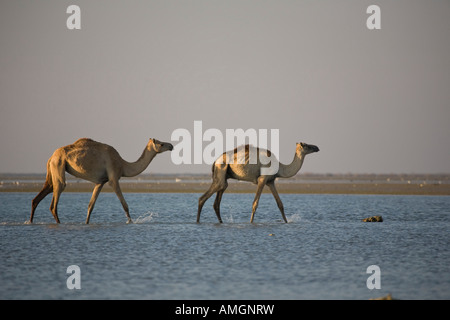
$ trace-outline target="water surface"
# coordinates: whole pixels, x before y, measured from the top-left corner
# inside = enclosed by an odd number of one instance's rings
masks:
[[[90,193],[62,193],[59,209],[60,226],[55,223],[49,209],[51,197],[44,199],[36,211],[33,225],[28,224],[31,200],[36,195],[29,193],[0,193],[0,299],[367,299],[392,293],[394,297],[402,299],[450,299],[450,267],[449,240],[450,196],[299,195],[281,194],[289,224],[283,223],[274,199],[270,194],[263,194],[253,224],[249,224],[253,194],[224,194],[222,205],[223,224],[219,224],[212,208],[213,197],[205,204],[200,224],[195,223],[198,198],[201,194],[125,194],[134,223],[128,225],[119,201],[113,193],[101,193],[91,217],[91,225],[84,225]],[[69,290],[65,282],[69,276],[66,272],[69,265],[79,265],[81,272],[81,290]],[[369,275],[366,271],[369,265],[378,265],[381,271],[381,289],[369,290],[365,284]],[[364,223],[360,220],[371,215],[383,215],[384,223]]]

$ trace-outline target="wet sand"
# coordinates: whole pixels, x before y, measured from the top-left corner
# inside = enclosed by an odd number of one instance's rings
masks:
[[[395,174],[387,175],[362,174],[358,175],[348,174],[309,174],[305,173],[289,179],[278,179],[276,183],[279,193],[318,194],[382,194],[405,195],[450,195],[450,174],[434,175],[399,175]],[[119,181],[123,192],[176,193],[203,193],[208,189],[211,183],[211,177],[207,175],[161,175],[146,174],[131,178],[124,178]],[[39,192],[45,180],[45,174],[0,174],[0,192]],[[78,179],[67,174],[67,184],[65,192],[92,192],[94,184]],[[256,185],[246,182],[242,182],[230,179],[227,192],[244,193],[255,193]],[[111,188],[106,184],[102,192],[112,192]],[[267,187],[263,192],[270,192]]]

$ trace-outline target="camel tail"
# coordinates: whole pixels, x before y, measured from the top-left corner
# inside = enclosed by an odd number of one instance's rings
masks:
[[[29,222],[32,223],[35,210],[38,205],[49,193],[53,192],[52,176],[50,168],[50,158],[47,164],[47,171],[46,180],[42,189],[38,194],[32,201],[32,206],[30,220]]]
[[[44,187],[48,185],[49,186],[53,189],[52,175],[50,167],[50,162],[51,158],[50,158],[47,163],[47,168],[46,179],[44,185]]]

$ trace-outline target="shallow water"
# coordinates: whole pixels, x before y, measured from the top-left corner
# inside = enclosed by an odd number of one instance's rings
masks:
[[[38,208],[32,225],[24,223],[29,219],[31,199],[36,195],[29,193],[0,193],[0,299],[367,299],[392,293],[393,297],[401,299],[450,299],[450,267],[449,240],[450,196],[297,195],[281,194],[289,224],[283,223],[274,199],[270,194],[263,194],[253,224],[249,223],[253,194],[224,194],[221,207],[224,224],[219,224],[212,208],[213,198],[207,202],[203,210],[200,224],[195,223],[198,198],[201,194],[125,194],[134,223],[128,225],[119,201],[113,193],[101,193],[91,217],[91,225],[84,225],[90,193],[63,193],[59,207],[59,217],[62,223],[57,225],[48,209],[51,197],[44,199]],[[81,290],[68,290],[66,282],[69,276],[66,268],[71,265],[78,265],[80,269]],[[381,289],[368,290],[366,282],[370,275],[366,271],[370,265],[379,265]],[[373,215],[383,215],[384,223],[364,223],[360,220]]]

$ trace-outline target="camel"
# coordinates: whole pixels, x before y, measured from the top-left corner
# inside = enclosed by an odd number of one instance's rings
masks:
[[[275,179],[279,177],[282,178],[288,178],[296,175],[302,166],[305,156],[311,153],[318,152],[319,148],[314,145],[309,145],[305,143],[297,143],[295,156],[291,164],[286,165],[279,163],[278,170],[273,174],[263,175],[261,172],[263,167],[268,166],[263,164],[261,160],[265,158],[264,164],[268,163],[267,159],[274,161],[278,161],[269,150],[262,149],[247,145],[236,148],[234,150],[223,153],[214,163],[212,167],[212,177],[213,181],[210,187],[199,199],[198,204],[197,223],[200,223],[200,216],[203,205],[214,193],[217,193],[213,207],[220,223],[222,223],[220,212],[220,204],[222,196],[228,185],[227,181],[229,178],[234,179],[251,182],[257,184],[257,189],[252,208],[252,213],[250,222],[253,223],[255,212],[258,206],[259,199],[265,185],[268,185],[275,199],[282,216],[283,220],[287,223],[282,202],[275,187]],[[256,157],[257,161],[253,164],[249,160],[251,156]]]
[[[118,152],[111,146],[86,138],[82,138],[71,144],[57,149],[50,158],[47,163],[47,173],[46,180],[42,189],[32,201],[31,216],[29,222],[32,223],[35,210],[38,205],[49,193],[53,192],[53,196],[50,208],[52,214],[57,223],[60,223],[57,212],[57,207],[60,196],[66,186],[65,177],[65,171],[76,177],[93,182],[95,186],[89,203],[86,224],[89,223],[90,217],[99,193],[106,182],[110,184],[120,201],[128,219],[127,224],[132,222],[129,212],[128,206],[124,198],[119,185],[119,179],[122,177],[132,177],[137,175],[144,171],[157,154],[173,149],[172,144],[159,141],[155,139],[150,139],[139,159],[133,163],[128,162],[122,159]]]

